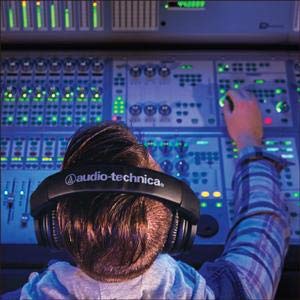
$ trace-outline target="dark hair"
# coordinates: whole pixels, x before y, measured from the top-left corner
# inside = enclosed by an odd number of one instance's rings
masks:
[[[144,196],[109,192],[95,195],[85,195],[76,199],[71,197],[59,203],[57,207],[58,220],[66,250],[73,256],[75,261],[82,270],[94,279],[109,282],[123,281],[133,278],[145,272],[151,265],[164,246],[170,226],[172,217],[170,210],[160,202]],[[116,163],[158,170],[158,166],[153,160],[143,145],[139,144],[131,132],[122,125],[114,123],[108,123],[81,129],[73,136],[66,152],[63,163],[63,169],[76,167],[92,163]]]

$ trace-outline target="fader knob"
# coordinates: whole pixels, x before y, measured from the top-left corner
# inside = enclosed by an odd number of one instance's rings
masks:
[[[160,165],[164,172],[165,171],[166,173],[170,173],[172,171],[173,167],[173,166],[172,162],[168,160],[165,160],[161,162]]]
[[[155,108],[157,107],[151,104],[147,105],[144,107],[144,113],[148,116],[153,116],[156,112],[157,109]]]
[[[165,104],[164,104],[160,106],[159,109],[159,113],[163,116],[167,116],[171,114],[171,107],[169,105]]]
[[[28,223],[29,219],[29,214],[27,213],[23,213],[21,217],[21,225],[22,227],[26,227]]]
[[[170,69],[166,66],[161,66],[159,69],[159,74],[161,77],[165,77],[169,76],[170,72]]]
[[[145,67],[144,72],[146,76],[150,78],[154,76],[156,72],[155,67],[156,66],[150,65],[149,65]]]
[[[183,174],[187,172],[189,168],[189,167],[188,163],[184,160],[181,160],[177,162],[176,165],[176,169],[177,169],[179,173]]]
[[[140,115],[142,111],[142,109],[140,105],[135,104],[129,107],[129,111],[131,115],[136,116]]]
[[[141,67],[137,65],[132,67],[131,66],[129,73],[130,71],[130,75],[134,77],[139,77],[141,74]]]

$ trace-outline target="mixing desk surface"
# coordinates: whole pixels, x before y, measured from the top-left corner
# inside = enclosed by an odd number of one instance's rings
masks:
[[[233,202],[231,182],[238,155],[236,146],[227,136],[222,113],[223,97],[228,89],[244,88],[256,94],[263,116],[265,137],[264,142],[266,150],[294,163],[281,173],[282,192],[286,199],[291,219],[292,229],[291,246],[300,247],[299,145],[300,61],[296,53],[218,53],[154,53],[142,56],[138,54],[90,53],[23,53],[4,53],[1,69],[1,243],[5,245],[36,244],[29,204],[30,194],[44,178],[60,169],[68,141],[75,130],[82,125],[109,120],[125,122],[159,163],[164,171],[186,181],[197,194],[207,226],[198,231],[194,245],[223,245],[232,222],[233,214]]]

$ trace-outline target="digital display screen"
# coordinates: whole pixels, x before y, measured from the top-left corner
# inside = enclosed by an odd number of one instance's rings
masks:
[[[167,1],[165,5],[165,8],[169,10],[176,9],[176,10],[183,9],[204,9],[206,5],[206,1],[204,0],[196,0],[192,1],[182,0],[176,0],[178,1],[172,0],[174,1]]]

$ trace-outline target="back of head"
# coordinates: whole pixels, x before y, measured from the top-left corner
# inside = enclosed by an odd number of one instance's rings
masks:
[[[109,282],[124,281],[135,277],[145,272],[151,265],[164,246],[170,226],[172,217],[170,210],[160,202],[139,195],[111,193],[100,193],[96,195],[85,195],[76,199],[71,197],[59,203],[57,207],[58,220],[66,250],[73,256],[75,261],[82,270],[94,279]],[[63,169],[73,168],[86,165],[106,163],[120,164],[157,170],[158,167],[144,147],[140,145],[130,131],[122,125],[114,123],[108,123],[102,125],[83,128],[76,133],[68,147],[64,158]]]

